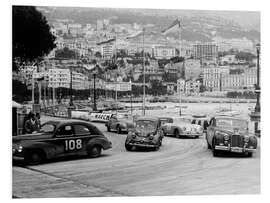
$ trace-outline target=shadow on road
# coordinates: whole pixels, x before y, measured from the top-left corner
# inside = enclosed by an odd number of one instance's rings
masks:
[[[80,160],[84,160],[88,159],[91,160],[96,159],[100,159],[111,156],[112,155],[106,154],[101,154],[100,157],[96,158],[91,158],[86,155],[84,156],[75,156],[77,155],[66,157],[56,158],[47,160],[40,164],[39,165],[54,163],[63,162],[68,162]],[[27,166],[27,163],[21,160],[13,160],[12,165],[15,166],[23,167]]]

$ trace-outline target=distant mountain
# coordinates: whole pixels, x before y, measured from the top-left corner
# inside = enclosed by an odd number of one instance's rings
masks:
[[[124,9],[106,8],[64,7],[39,7],[46,16],[49,22],[53,22],[57,19],[69,19],[76,23],[79,23],[84,25],[88,23],[95,24],[98,19],[110,19],[111,23],[126,23],[131,24],[135,23],[142,24],[154,24],[157,33],[172,23],[177,18],[181,19],[183,26],[182,38],[188,41],[211,41],[212,38],[216,36],[229,39],[234,38],[241,38],[245,37],[253,41],[260,41],[260,12],[240,11],[214,11],[192,10],[180,10],[148,9],[129,9],[131,8]]]

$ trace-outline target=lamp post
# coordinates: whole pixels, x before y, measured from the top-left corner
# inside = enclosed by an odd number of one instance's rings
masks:
[[[254,123],[254,127],[255,135],[259,136],[260,138],[260,131],[259,127],[260,119],[260,44],[258,44],[256,45],[257,57],[257,82],[255,86],[255,91],[257,98],[257,99],[254,111],[249,114],[251,119]]]
[[[257,82],[255,90],[256,96],[257,94],[257,99],[255,108],[255,112],[260,112],[260,44],[258,44],[256,45],[257,57]]]
[[[70,89],[69,93],[70,99],[70,104],[69,102],[70,107],[73,106],[73,86],[72,88],[73,78],[72,69],[70,69]]]
[[[94,84],[93,83],[94,87],[94,91],[93,94],[94,92],[93,105],[93,110],[96,111],[97,111],[96,98],[96,81],[97,69],[100,67],[97,65],[96,64],[95,69],[93,72],[93,76],[94,82],[93,80]]]

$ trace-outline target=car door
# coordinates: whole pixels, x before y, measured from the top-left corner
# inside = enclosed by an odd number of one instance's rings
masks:
[[[84,124],[74,124],[73,127],[75,135],[74,136],[75,139],[77,144],[81,144],[81,148],[77,148],[77,152],[80,153],[85,153],[87,149],[87,144],[88,142],[91,138],[91,133],[92,135],[91,129],[88,128],[90,127]]]
[[[80,139],[76,139],[74,132],[73,126],[70,124],[66,124],[58,128],[55,134],[57,146],[58,146],[57,153],[60,156],[64,156],[71,155],[75,154],[82,149],[82,140]]]

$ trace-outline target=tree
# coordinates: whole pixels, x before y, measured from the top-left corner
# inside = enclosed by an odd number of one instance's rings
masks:
[[[55,52],[55,56],[61,58],[66,58],[75,59],[77,56],[76,52],[72,50],[68,49],[70,48],[65,47],[62,49],[60,49]]]
[[[98,51],[96,52],[95,53],[95,57],[100,58],[102,57],[101,53]]]
[[[33,6],[12,6],[12,50],[13,54],[12,58],[13,62],[13,70],[17,70],[21,63],[33,62],[39,58],[44,56],[48,54],[52,49],[56,47],[55,42],[55,37],[50,31],[50,27],[47,22],[46,18]]]

